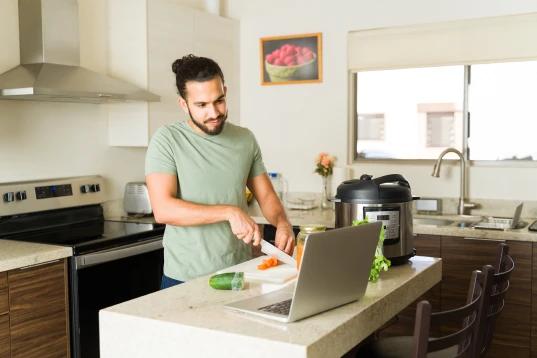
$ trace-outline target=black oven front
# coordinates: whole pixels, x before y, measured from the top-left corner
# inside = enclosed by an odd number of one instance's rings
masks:
[[[76,358],[90,358],[99,357],[99,310],[132,299],[157,291],[160,287],[163,263],[162,235],[148,238],[141,241],[112,248],[83,254],[78,254],[70,258],[70,302],[71,326],[72,356]]]

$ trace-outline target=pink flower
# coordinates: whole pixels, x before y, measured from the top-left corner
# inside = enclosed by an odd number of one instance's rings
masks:
[[[321,162],[321,165],[327,168],[331,166],[332,162],[330,157],[328,156],[326,156],[322,158],[320,164]]]
[[[334,164],[336,158],[324,152],[322,152],[317,155],[315,162],[316,167],[315,172],[325,177],[332,174],[332,168]]]
[[[328,154],[323,152],[322,152],[318,154],[316,158],[315,163],[318,164],[322,162],[323,158],[324,158],[329,155]]]

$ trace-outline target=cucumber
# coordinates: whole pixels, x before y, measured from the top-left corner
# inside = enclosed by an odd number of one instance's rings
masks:
[[[209,284],[212,288],[222,290],[241,290],[244,286],[244,272],[232,272],[226,273],[218,274],[211,276],[209,280]]]

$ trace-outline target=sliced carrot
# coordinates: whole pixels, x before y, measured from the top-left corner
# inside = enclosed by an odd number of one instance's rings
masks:
[[[278,265],[278,259],[275,257],[270,257],[268,258],[263,260],[262,263],[257,266],[258,269],[260,270],[264,270]]]

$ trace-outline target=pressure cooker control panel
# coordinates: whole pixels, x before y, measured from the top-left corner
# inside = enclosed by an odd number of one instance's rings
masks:
[[[400,237],[400,207],[365,207],[363,215],[369,222],[382,221],[385,232],[385,239],[384,244],[394,244],[398,242]]]

